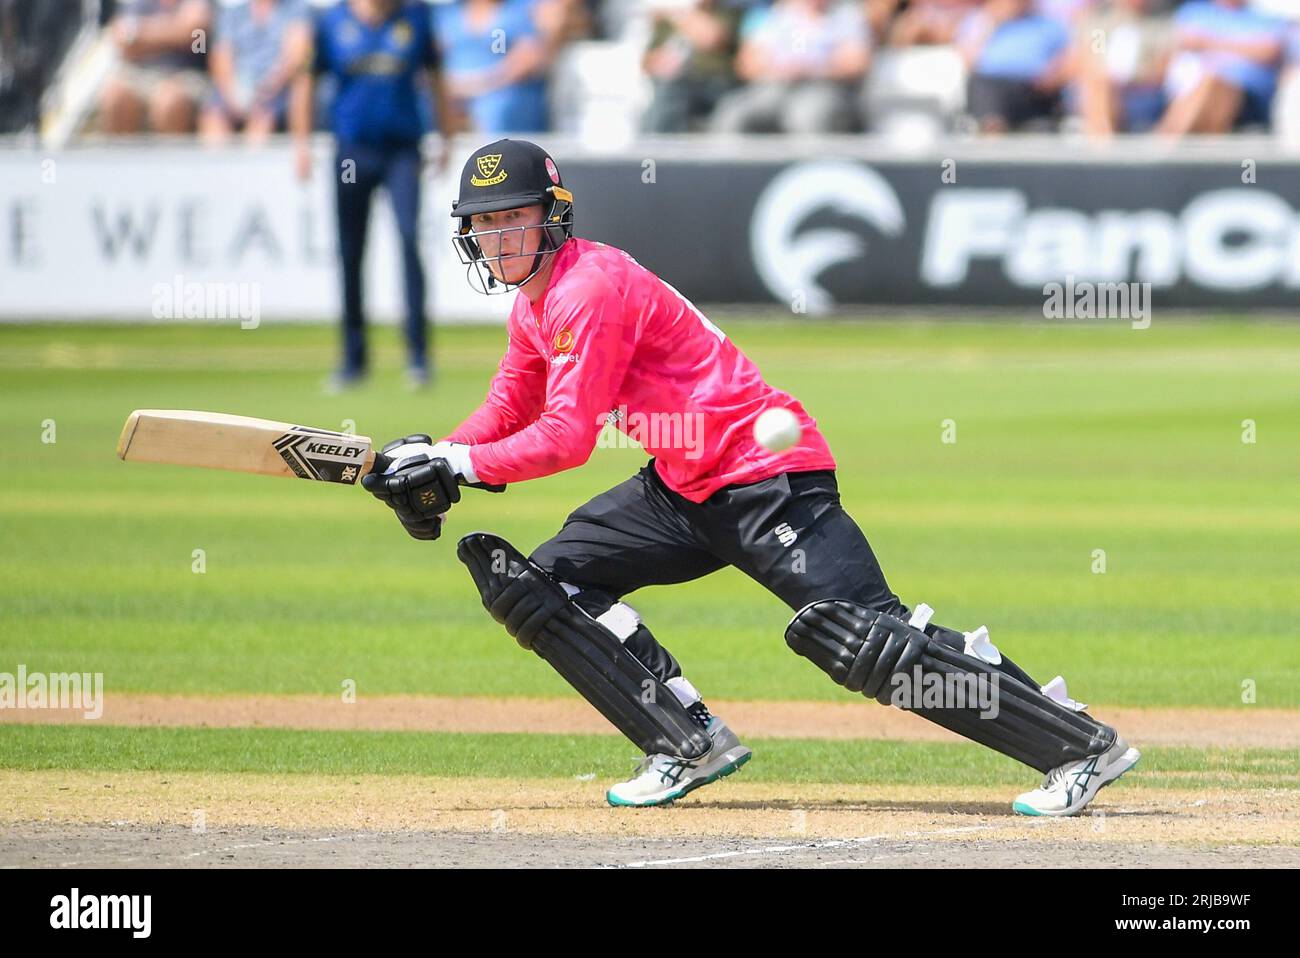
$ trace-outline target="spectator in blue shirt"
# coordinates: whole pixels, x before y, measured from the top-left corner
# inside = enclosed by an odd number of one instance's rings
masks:
[[[297,146],[296,162],[300,178],[309,176],[311,157],[308,139],[312,126],[314,74],[330,73],[338,85],[330,114],[337,145],[335,168],[338,237],[343,293],[343,363],[330,385],[336,389],[353,385],[366,375],[368,359],[364,333],[361,272],[369,212],[374,191],[381,183],[387,190],[399,230],[403,260],[409,383],[416,389],[429,381],[424,305],[425,279],[417,245],[422,163],[420,146],[425,127],[422,94],[431,80],[438,121],[443,128],[438,165],[444,168],[449,154],[444,121],[449,111],[440,77],[438,56],[425,4],[398,0],[346,0],[326,11],[315,23],[311,69],[301,72],[292,92],[291,123]]]
[[[1070,37],[1068,28],[1061,21],[1034,13],[1032,0],[989,0],[982,9],[971,14],[960,28],[957,41],[970,73],[967,110],[977,121],[982,132],[998,133],[1031,125],[1043,125],[1058,113],[1062,88],[1068,79],[1070,58]]]
[[[542,132],[548,128],[545,80],[547,48],[534,19],[535,0],[456,0],[433,7],[434,26],[442,55],[451,96],[475,131],[483,134]]]
[[[1279,70],[1288,38],[1286,22],[1245,8],[1244,0],[1213,0],[1184,4],[1174,15],[1176,53],[1166,73],[1165,88],[1170,104],[1157,129],[1162,133],[1174,136],[1190,133],[1223,134],[1240,125],[1268,123]]]
[[[200,133],[210,141],[225,141],[234,130],[242,130],[250,141],[262,141],[271,133],[286,128],[288,89],[298,62],[310,41],[310,17],[304,0],[244,0],[244,2],[219,8],[208,68],[214,85],[200,120]]]

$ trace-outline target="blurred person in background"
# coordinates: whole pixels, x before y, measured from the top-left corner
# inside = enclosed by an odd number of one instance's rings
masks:
[[[546,60],[548,64],[552,63],[561,48],[567,44],[590,36],[598,21],[598,11],[604,9],[606,5],[602,0],[533,0],[533,20],[539,31],[546,46]]]
[[[1242,0],[1197,0],[1179,7],[1174,16],[1175,53],[1167,71],[1165,89],[1170,103],[1156,130],[1171,137],[1186,134],[1224,134],[1239,126],[1268,124],[1287,37],[1287,24],[1280,19],[1248,9]]]
[[[971,13],[979,7],[979,0],[912,0],[894,19],[888,33],[888,45],[899,47],[922,45],[948,45],[955,41],[960,26]]]
[[[1103,5],[1106,0],[1033,0],[1033,7],[1035,12],[1050,19],[1054,19],[1070,28],[1079,24]]]
[[[1273,111],[1274,119],[1274,129],[1284,143],[1292,149],[1300,148],[1300,16],[1289,17],[1286,33],[1286,44],[1283,56],[1282,72]]]
[[[993,134],[1019,129],[1048,126],[1059,112],[1062,90],[1071,74],[1070,30],[1060,20],[1037,13],[1031,0],[988,0],[981,9],[969,15],[958,31],[957,44],[969,71],[967,112],[974,117],[982,133]]]
[[[444,64],[449,91],[459,115],[466,117],[472,129],[482,133],[535,132],[547,130],[546,73],[558,34],[543,34],[533,16],[541,5],[535,0],[456,0],[433,7],[434,28]],[[562,19],[549,20],[556,32],[562,28]],[[557,14],[564,9],[558,5],[551,10]]]
[[[651,0],[652,37],[643,59],[643,68],[653,83],[655,95],[642,121],[645,132],[670,133],[687,131],[711,114],[719,101],[735,84],[732,62],[740,11],[735,5],[717,0]]]
[[[289,85],[311,42],[311,21],[305,0],[246,0],[240,4],[218,8],[216,34],[209,61],[213,89],[200,117],[200,133],[211,142],[227,141],[234,130],[242,130],[250,142],[263,142],[270,133],[286,129]]]
[[[207,94],[205,60],[211,11],[208,0],[118,0],[118,12],[108,24],[108,31],[121,60],[101,90],[99,106],[100,129],[107,134],[141,133],[147,127],[156,133],[194,133],[197,110]]]
[[[392,0],[344,0],[315,19],[309,53],[304,57],[290,93],[290,125],[295,137],[297,174],[305,181],[311,170],[310,134],[313,127],[314,75],[331,73],[338,84],[330,121],[338,144],[334,169],[343,308],[343,362],[326,387],[332,392],[357,384],[367,374],[368,360],[364,326],[362,269],[369,214],[374,191],[381,183],[388,194],[399,231],[402,254],[409,386],[420,389],[430,378],[425,310],[425,277],[419,253],[418,230],[422,160],[420,145],[426,127],[421,97],[431,89],[440,126],[449,111],[427,8],[423,3]],[[445,168],[449,145],[444,127],[438,157],[439,170]]]
[[[711,124],[719,132],[776,132],[810,134],[852,131],[861,127],[860,93],[863,81],[871,60],[872,40],[862,4],[854,2],[834,4],[829,0],[776,0],[769,9],[751,9],[740,26],[741,41],[735,64],[736,75],[746,85],[726,95],[719,104]]]
[[[893,22],[907,6],[906,0],[862,0],[863,11],[869,27],[873,41],[876,45],[880,45],[887,39]]]
[[[1076,38],[1078,73],[1078,107],[1087,133],[1093,136],[1108,136],[1116,132],[1145,132],[1155,126],[1165,109],[1163,81],[1172,51],[1172,25],[1170,17],[1151,15],[1151,0],[1112,0],[1105,7],[1084,17]]]

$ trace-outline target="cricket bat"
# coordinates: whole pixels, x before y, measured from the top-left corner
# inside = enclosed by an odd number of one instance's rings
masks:
[[[389,458],[375,451],[370,437],[244,416],[202,411],[141,409],[130,413],[118,441],[117,456],[123,460],[182,465],[354,485],[372,471],[383,471],[390,463]],[[497,492],[504,490],[504,486],[476,483],[475,487]]]

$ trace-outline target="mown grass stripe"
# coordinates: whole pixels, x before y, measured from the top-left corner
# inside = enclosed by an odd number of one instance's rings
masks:
[[[331,731],[318,732],[272,729],[133,728],[112,726],[0,726],[0,767],[12,769],[78,769],[290,774],[396,774],[505,778],[569,778],[594,774],[601,779],[619,779],[632,770],[635,748],[612,736]],[[760,740],[752,741],[756,759],[745,767],[744,779],[763,782],[928,785],[1028,785],[1037,774],[1004,757],[972,745],[880,741]],[[1220,787],[1300,789],[1300,757],[1292,750],[1159,747],[1144,751],[1141,770],[1124,779],[1131,786],[1188,789]]]

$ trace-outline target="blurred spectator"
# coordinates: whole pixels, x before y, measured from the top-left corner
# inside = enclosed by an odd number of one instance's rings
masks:
[[[1287,28],[1283,70],[1274,105],[1274,130],[1291,149],[1300,148],[1300,17],[1293,17]]]
[[[904,0],[862,0],[864,14],[874,42],[879,44],[888,36],[891,24],[904,6]]]
[[[946,45],[954,42],[960,25],[979,5],[979,0],[913,0],[895,18],[889,31],[888,41],[891,46]]]
[[[533,11],[533,20],[543,38],[547,48],[547,62],[549,66],[560,48],[566,44],[590,36],[596,19],[591,9],[602,5],[595,0],[535,0]]]
[[[157,133],[193,133],[197,108],[207,93],[207,80],[203,70],[210,16],[209,0],[119,0],[119,12],[107,26],[122,61],[101,90],[100,121],[102,131],[114,134],[142,132],[147,114],[148,126]]]
[[[434,26],[444,63],[449,91],[458,111],[467,116],[474,130],[482,134],[539,132],[548,129],[545,74],[551,49],[535,21],[536,0],[457,0],[434,7]]]
[[[958,45],[970,71],[967,110],[976,120],[982,133],[998,133],[1030,126],[1041,126],[1057,115],[1070,64],[1070,32],[1061,21],[1034,12],[1032,0],[988,0],[982,9],[969,15],[958,32]]]
[[[1033,8],[1035,12],[1050,19],[1054,19],[1068,27],[1077,24],[1097,9],[1101,4],[1100,0],[1034,0]]]
[[[1285,22],[1246,8],[1241,0],[1216,0],[1186,3],[1174,15],[1175,54],[1167,72],[1165,89],[1171,103],[1156,129],[1167,135],[1194,133],[1217,134],[1229,132],[1239,125],[1267,124],[1287,35]]]
[[[735,63],[736,75],[747,85],[724,96],[713,117],[714,129],[725,132],[777,132],[810,134],[851,131],[860,127],[860,90],[871,58],[872,42],[861,4],[854,2],[833,5],[831,0],[776,0],[768,10],[751,10],[741,25],[741,44]]]
[[[200,132],[211,141],[226,141],[234,130],[242,130],[250,141],[262,141],[271,133],[285,129],[289,83],[310,41],[310,16],[304,0],[249,0],[234,6],[224,6],[218,10],[215,41],[211,49],[209,64],[213,88],[200,118]]]
[[[405,330],[408,352],[408,385],[418,389],[430,382],[425,308],[426,284],[420,254],[418,229],[423,161],[420,144],[426,127],[421,98],[429,83],[440,124],[449,114],[429,12],[423,2],[396,0],[344,0],[315,19],[312,32],[310,69],[298,73],[291,92],[290,123],[295,140],[297,174],[304,179],[310,174],[315,74],[329,73],[338,81],[331,112],[337,148],[333,170],[342,289],[343,362],[326,387],[333,392],[358,384],[367,374],[369,361],[364,322],[362,270],[371,203],[376,189],[382,185],[390,200],[401,244],[406,315]],[[439,143],[438,168],[444,170],[450,153],[446,127]]]
[[[1096,136],[1107,136],[1117,131],[1142,132],[1150,130],[1159,120],[1165,108],[1163,80],[1171,55],[1172,27],[1170,17],[1149,15],[1151,0],[1112,0],[1106,8],[1083,18],[1078,35],[1079,105],[1086,133]]]
[[[735,83],[731,64],[740,12],[733,6],[712,0],[652,0],[652,37],[643,59],[643,67],[654,85],[654,97],[643,119],[645,131],[655,133],[683,132],[691,128],[694,122],[711,114],[720,99]]]

